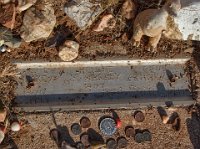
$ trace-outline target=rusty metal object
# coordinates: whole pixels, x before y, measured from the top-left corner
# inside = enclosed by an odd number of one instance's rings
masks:
[[[138,122],[143,122],[145,119],[144,113],[141,111],[136,111],[134,114],[134,119]]]
[[[91,126],[91,122],[89,118],[87,117],[82,117],[80,121],[80,124],[82,128],[89,128]]]

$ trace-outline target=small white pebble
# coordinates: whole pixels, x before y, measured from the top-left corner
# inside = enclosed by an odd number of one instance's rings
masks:
[[[21,128],[20,124],[18,123],[20,122],[13,122],[11,125],[11,130],[15,132],[19,131]]]

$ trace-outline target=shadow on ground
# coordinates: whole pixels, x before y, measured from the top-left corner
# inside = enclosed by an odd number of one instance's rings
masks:
[[[186,122],[189,135],[191,142],[194,148],[195,149],[199,149],[200,147],[200,118],[197,113],[192,113],[192,117],[187,119]]]

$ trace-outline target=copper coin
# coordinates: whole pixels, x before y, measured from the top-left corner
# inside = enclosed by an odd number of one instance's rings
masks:
[[[134,114],[134,117],[137,122],[143,122],[145,119],[144,113],[140,111],[136,111]]]
[[[80,121],[80,124],[82,128],[89,128],[91,126],[91,122],[89,118],[86,117],[82,117]]]
[[[133,127],[129,126],[125,128],[125,133],[126,137],[134,137],[135,133],[135,131]]]

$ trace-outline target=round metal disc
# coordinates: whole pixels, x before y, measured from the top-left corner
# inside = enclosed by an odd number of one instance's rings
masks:
[[[74,123],[73,125],[72,123],[71,130],[74,135],[78,135],[81,134],[82,130],[80,125],[78,123]]]
[[[118,148],[126,148],[128,144],[128,142],[125,137],[120,137],[119,139],[118,137],[117,145],[118,143]]]
[[[111,136],[115,133],[117,129],[115,120],[112,118],[105,118],[100,122],[100,126],[99,126],[101,131],[104,135]]]

